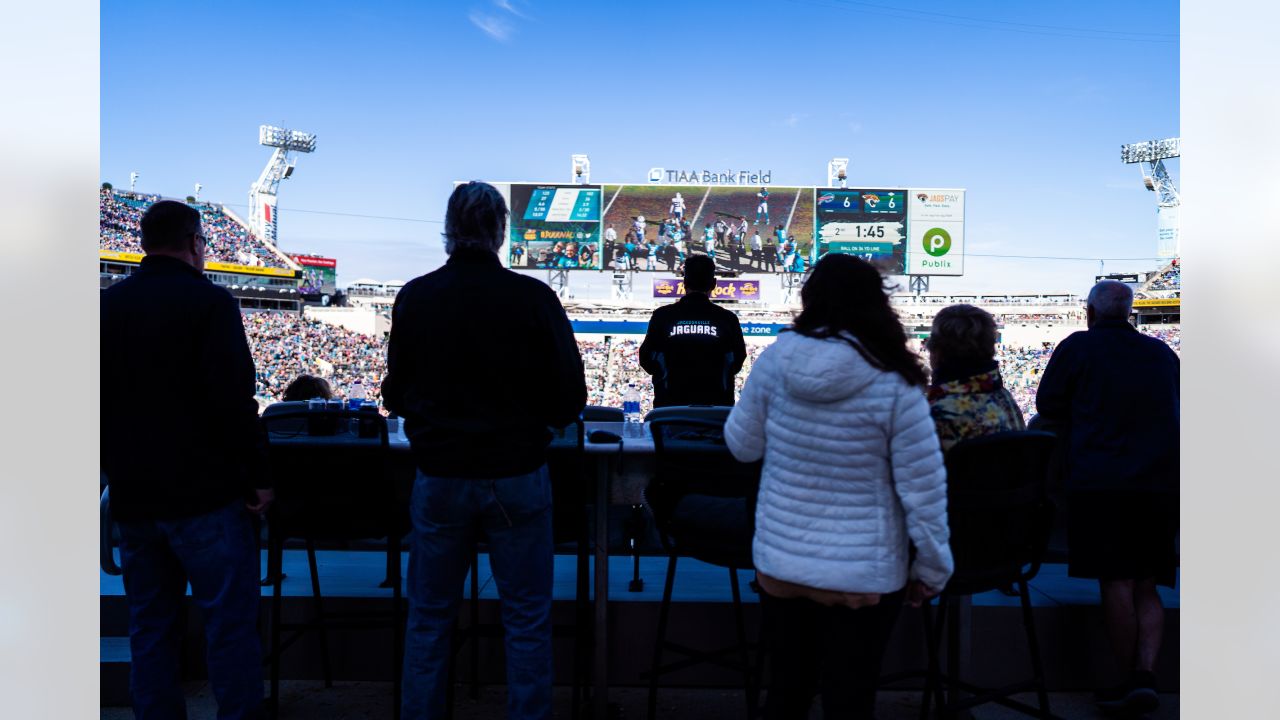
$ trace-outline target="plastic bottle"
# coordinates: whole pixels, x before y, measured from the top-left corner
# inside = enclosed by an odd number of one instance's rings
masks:
[[[641,413],[641,401],[640,394],[634,383],[629,383],[623,398],[623,405],[624,419],[627,424],[629,430],[639,426],[643,421]]]
[[[357,411],[363,405],[366,398],[366,390],[360,378],[356,378],[349,388],[348,394],[349,408]]]

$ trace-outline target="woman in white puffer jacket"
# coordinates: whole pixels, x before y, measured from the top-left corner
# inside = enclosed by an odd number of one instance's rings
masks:
[[[725,439],[734,456],[747,463],[764,457],[753,548],[766,624],[770,627],[773,677],[766,705],[766,718],[807,718],[814,694],[820,691],[826,718],[873,718],[881,656],[902,602],[917,605],[944,587],[954,567],[948,543],[945,468],[925,395],[926,377],[919,358],[908,349],[905,332],[889,304],[883,278],[872,265],[852,256],[832,253],[818,263],[802,290],[803,309],[790,330],[760,356],[725,427]],[[914,560],[909,562],[909,542],[917,548]]]

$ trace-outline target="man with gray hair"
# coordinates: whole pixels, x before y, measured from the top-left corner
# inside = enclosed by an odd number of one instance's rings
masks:
[[[402,717],[445,717],[453,627],[476,540],[482,532],[489,542],[489,559],[501,600],[506,647],[509,719],[550,718],[552,693],[551,600],[553,572],[552,503],[546,448],[552,437],[549,427],[564,427],[578,419],[587,399],[584,370],[571,327],[559,299],[544,282],[503,269],[497,255],[506,231],[508,207],[496,188],[475,181],[458,186],[448,201],[444,237],[449,259],[443,267],[407,283],[396,298],[382,393],[387,407],[403,417],[418,470],[409,507],[414,526],[407,583],[409,610],[405,650]],[[513,371],[535,380],[520,392],[511,392],[508,379]]]
[[[1098,693],[1098,705],[1104,710],[1146,713],[1159,706],[1154,668],[1162,640],[1164,612],[1157,586],[1175,587],[1177,570],[1179,459],[1179,358],[1163,341],[1139,333],[1128,321],[1133,301],[1132,289],[1117,281],[1101,281],[1090,290],[1087,307],[1088,331],[1074,333],[1058,345],[1043,375],[1037,395],[1037,408],[1048,429],[1058,432],[1065,449],[1065,486],[1067,491],[1069,575],[1099,580],[1104,617],[1113,652],[1125,681]]]

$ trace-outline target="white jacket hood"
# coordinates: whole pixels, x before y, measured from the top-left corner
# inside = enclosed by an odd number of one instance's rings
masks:
[[[850,340],[839,338],[816,339],[793,332],[789,332],[779,339],[780,361],[786,391],[797,398],[808,402],[823,403],[843,400],[863,390],[880,376],[881,372],[870,365],[850,344]]]

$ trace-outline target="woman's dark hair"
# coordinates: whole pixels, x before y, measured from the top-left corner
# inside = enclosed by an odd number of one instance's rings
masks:
[[[945,363],[968,363],[991,361],[995,356],[995,346],[998,334],[996,323],[992,315],[977,307],[965,303],[945,307],[935,316],[926,345],[929,350],[938,353]]]
[[[287,387],[283,395],[283,401],[304,401],[316,398],[329,399],[333,397],[332,389],[327,381],[319,377],[305,374],[297,377]]]
[[[473,181],[457,186],[449,199],[446,213],[444,235],[447,254],[452,254],[458,247],[475,247],[497,253],[503,243],[508,213],[507,204],[497,189],[484,182]]]
[[[808,337],[821,338],[840,337],[842,332],[851,334],[858,341],[850,343],[869,364],[879,369],[898,373],[911,386],[927,385],[927,377],[919,357],[908,348],[906,334],[896,314],[890,306],[887,290],[891,287],[872,264],[850,255],[833,253],[825,256],[817,263],[801,290],[802,310],[793,323],[793,330]]]

